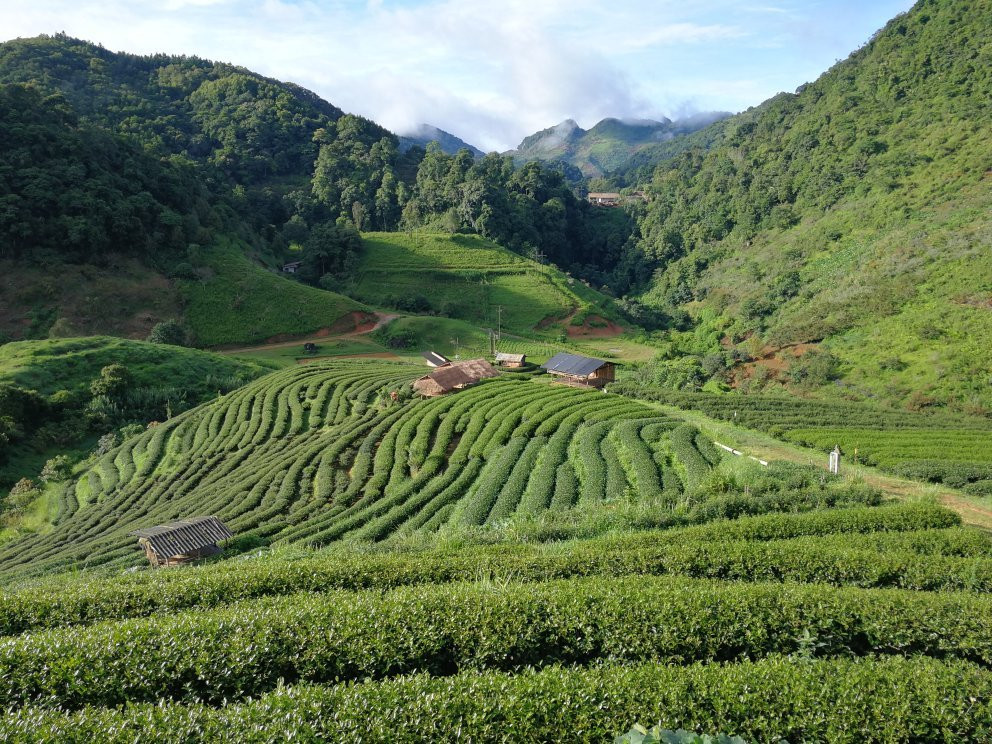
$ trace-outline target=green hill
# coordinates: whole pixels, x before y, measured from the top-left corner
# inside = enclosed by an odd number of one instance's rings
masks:
[[[269,370],[256,364],[188,348],[105,337],[80,338],[14,342],[0,345],[0,524],[7,528],[40,527],[47,521],[57,483],[42,484],[38,477],[47,460],[67,454],[69,464],[90,455],[100,437],[110,434],[109,446],[126,426],[143,430],[148,422],[164,420],[261,375]],[[124,368],[115,387],[99,392],[90,387],[101,377],[101,371],[114,364]],[[7,491],[21,478],[31,479],[37,489],[8,496]]]
[[[929,741],[949,730],[979,739],[989,715],[990,603],[989,537],[934,503],[883,504],[879,492],[810,467],[775,462],[767,466],[725,455],[679,414],[617,396],[508,375],[436,400],[408,399],[403,392],[422,365],[352,361],[306,365],[272,374],[166,421],[84,462],[53,491],[53,524],[41,534],[23,534],[0,545],[0,667],[0,737],[36,740],[139,738],[349,737],[357,731],[388,739],[398,728],[419,738],[497,738],[508,729],[541,741],[571,730],[607,739],[639,720],[770,739],[824,740],[852,720],[862,740],[865,728],[896,740],[909,730]],[[165,571],[138,570],[144,559],[129,531],[193,513],[215,513],[235,530],[224,561]]]
[[[641,249],[661,271],[643,299],[660,306],[680,306],[699,316],[703,310],[719,316],[706,330],[718,329],[726,341],[707,350],[722,355],[728,343],[748,342],[741,364],[726,377],[740,384],[760,368],[751,388],[802,381],[819,394],[898,401],[908,405],[948,404],[978,411],[992,409],[992,393],[984,373],[992,364],[992,239],[990,173],[992,169],[992,63],[988,2],[920,2],[912,11],[893,20],[866,45],[794,95],[782,94],[701,134],[708,148],[685,153],[657,167],[647,188],[652,199],[640,215]],[[821,352],[822,374],[811,375],[795,354],[807,352],[809,343]]]
[[[524,138],[515,150],[508,152],[519,163],[535,160],[563,163],[577,169],[584,177],[595,177],[607,175],[630,164],[639,154],[680,140],[686,135],[702,128],[727,114],[710,113],[675,122],[667,119],[662,121],[644,120],[624,121],[613,118],[604,119],[588,130],[583,129],[570,119]]]
[[[370,304],[415,312],[430,312],[496,329],[501,307],[502,330],[531,333],[581,324],[590,316],[617,317],[609,299],[556,269],[525,258],[479,236],[418,233],[371,233],[363,236],[363,252],[350,293]]]
[[[438,530],[496,526],[513,517],[538,517],[606,501],[655,508],[660,520],[685,521],[684,499],[698,493],[721,455],[697,430],[642,403],[593,391],[543,384],[524,375],[508,374],[444,398],[421,400],[400,393],[425,369],[418,363],[349,360],[317,362],[273,373],[186,413],[171,418],[114,448],[80,463],[71,480],[58,483],[54,526],[45,534],[28,536],[0,547],[0,570],[13,574],[41,572],[81,565],[128,565],[138,561],[128,530],[197,513],[217,513],[246,543],[320,545],[342,540],[378,541],[399,535],[429,535]]]
[[[326,329],[345,333],[372,315],[367,307],[345,296],[299,283],[264,268],[248,259],[236,243],[226,243],[204,252],[201,259],[204,267],[201,278],[181,281],[179,290],[184,304],[183,317],[197,345],[209,346],[257,343],[281,335],[301,335]]]

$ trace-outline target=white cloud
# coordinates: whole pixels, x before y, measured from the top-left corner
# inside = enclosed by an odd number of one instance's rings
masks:
[[[596,0],[183,0],[104,0],[97,2],[50,0],[11,4],[0,0],[0,28],[6,38],[62,31],[112,48],[138,53],[194,54],[243,66],[309,87],[342,109],[369,116],[396,130],[427,121],[485,149],[512,147],[525,135],[572,117],[587,128],[603,117],[655,117],[697,107],[739,110],[781,89],[791,89],[827,66],[814,60],[806,76],[789,64],[773,67],[760,55],[783,54],[767,47],[795,42],[796,17],[809,7],[784,0],[774,5],[742,7],[732,0],[707,0],[693,3],[671,0],[616,0],[608,5]],[[883,0],[888,4],[908,5],[908,0]],[[830,57],[845,56],[849,49],[840,48]]]

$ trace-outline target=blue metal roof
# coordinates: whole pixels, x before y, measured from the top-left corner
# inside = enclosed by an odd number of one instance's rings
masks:
[[[541,366],[548,371],[577,376],[587,376],[607,364],[608,362],[601,360],[568,353],[558,353]]]

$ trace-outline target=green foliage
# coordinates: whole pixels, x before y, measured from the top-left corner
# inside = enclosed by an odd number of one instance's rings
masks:
[[[155,325],[152,329],[147,339],[148,342],[178,346],[186,346],[186,332],[180,323],[174,320],[166,320]]]
[[[739,737],[722,735],[713,736],[706,734],[701,735],[681,729],[674,731],[662,728],[660,724],[656,725],[649,729],[638,724],[637,723],[629,732],[615,738],[615,744],[745,744],[744,740]]]
[[[48,460],[42,469],[39,477],[45,483],[61,482],[67,480],[71,474],[72,464],[69,458],[64,455],[60,455]]]
[[[764,431],[786,440],[828,452],[839,445],[846,458],[883,467],[903,476],[960,487],[970,482],[989,478],[992,470],[987,439],[992,422],[988,418],[950,414],[946,412],[917,413],[863,404],[824,402],[793,398],[678,392],[645,384],[636,379],[612,385],[610,390],[629,396],[702,411],[709,416]]]
[[[927,429],[906,429],[895,431],[849,428],[824,428],[811,429],[794,429],[786,431],[784,436],[789,440],[826,451],[838,444],[848,457],[853,457],[856,451],[860,461],[891,467],[909,461],[936,460],[943,463],[960,463],[966,467],[980,467],[984,464],[992,465],[992,450],[988,447],[989,434],[983,430],[946,430],[937,432]]]
[[[502,330],[532,333],[558,321],[562,321],[576,311],[617,317],[608,299],[567,277],[554,268],[537,264],[480,237],[463,235],[448,236],[418,232],[410,234],[367,234],[357,279],[350,292],[370,304],[446,316],[495,329],[500,321]]]
[[[676,577],[595,578],[497,586],[482,583],[408,587],[385,592],[331,592],[265,599],[211,610],[45,631],[0,640],[2,698],[12,705],[35,704],[65,709],[166,699],[217,704],[260,694],[275,688],[278,680],[326,683],[424,671],[440,675],[463,669],[502,670],[610,660],[632,662],[654,661],[685,665],[704,660],[737,661],[794,653],[801,648],[802,628],[817,640],[816,658],[843,655],[866,657],[894,650],[907,654],[988,664],[992,651],[988,630],[988,596],[778,584],[724,584]]]
[[[804,356],[791,372],[799,383],[825,397],[854,394],[907,404],[922,387],[932,404],[988,410],[992,404],[987,383],[990,329],[987,305],[992,274],[988,189],[983,186],[990,156],[989,80],[987,4],[950,1],[921,3],[893,20],[862,47],[809,84],[659,148],[657,162],[625,177],[648,192],[651,201],[638,210],[638,250],[657,278],[643,300],[666,311],[673,305],[718,312],[728,321],[728,339],[736,342],[755,334],[776,349],[825,340],[837,362],[812,369]],[[845,386],[826,385],[836,376]]]
[[[511,731],[520,739],[552,742],[573,731],[592,741],[609,741],[632,720],[661,718],[663,725],[713,731],[731,729],[750,741],[832,741],[858,744],[867,740],[902,740],[911,732],[922,740],[943,740],[950,731],[961,740],[981,740],[989,726],[989,672],[963,662],[883,657],[875,659],[834,659],[808,662],[777,658],[735,664],[676,667],[655,663],[576,669],[558,666],[512,674],[470,671],[447,677],[420,675],[352,685],[282,687],[249,702],[217,707],[160,703],[56,713],[34,706],[11,712],[2,720],[0,732],[14,739],[88,742],[115,735],[128,740],[263,739],[275,741],[298,737],[327,740],[363,738],[386,741],[402,736],[412,741],[501,740]]]
[[[134,377],[128,368],[121,364],[112,364],[101,369],[100,374],[90,385],[90,393],[94,396],[105,396],[112,399],[121,399],[127,394],[134,384]]]
[[[476,545],[464,542],[454,552],[443,544],[422,550],[376,554],[338,550],[284,559],[278,554],[262,559],[214,564],[179,573],[158,573],[73,580],[54,579],[27,589],[5,591],[0,616],[0,634],[9,635],[42,628],[138,617],[196,607],[205,609],[238,600],[340,589],[357,590],[474,580],[481,574],[529,582],[584,576],[672,575],[740,580],[817,582],[851,586],[896,587],[921,590],[962,589],[989,591],[992,585],[988,538],[980,533],[958,528],[959,518],[949,510],[927,505],[897,505],[744,517],[667,531],[661,543],[657,531],[623,532],[569,543]]]
[[[633,401],[592,391],[536,383],[527,375],[509,374],[442,398],[415,401],[400,393],[424,370],[421,365],[345,360],[296,366],[264,378],[224,398],[177,416],[191,401],[172,389],[138,389],[120,399],[98,398],[88,405],[88,414],[107,430],[162,410],[161,423],[89,463],[67,489],[54,531],[0,546],[0,563],[15,573],[52,570],[82,559],[124,566],[139,560],[127,532],[155,520],[162,522],[210,509],[246,539],[256,536],[266,543],[324,545],[341,540],[374,542],[400,535],[458,534],[472,526],[483,534],[533,530],[533,535],[597,534],[612,527],[669,527],[777,510],[794,511],[842,503],[872,503],[879,495],[808,478],[733,485],[714,490],[701,488],[716,456],[696,431]],[[211,478],[188,478],[209,461]],[[600,504],[613,504],[610,513],[596,511]],[[63,546],[53,553],[47,545],[53,541]]]
[[[340,330],[350,330],[355,324],[347,322],[349,313],[368,312],[365,306],[342,295],[305,286],[267,271],[244,256],[237,245],[225,242],[205,252],[204,260],[211,270],[210,276],[201,280],[182,282],[181,291],[186,303],[185,320],[196,343],[203,346],[259,342],[280,334],[302,334],[341,324]]]
[[[196,237],[196,230],[183,216],[193,211],[205,192],[190,169],[175,161],[160,161],[130,141],[79,121],[76,113],[60,94],[44,97],[37,87],[0,84],[0,137],[5,143],[0,159],[0,258],[39,258],[58,254],[75,261],[109,261],[107,245],[116,251],[150,259],[160,252],[177,252]]]

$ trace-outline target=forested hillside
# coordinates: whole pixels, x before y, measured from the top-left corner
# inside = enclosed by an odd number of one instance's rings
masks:
[[[173,306],[182,299],[174,284],[209,269],[202,256],[232,239],[267,266],[316,254],[322,271],[308,281],[323,287],[340,285],[354,267],[354,230],[421,229],[479,233],[523,255],[546,258],[602,284],[614,281],[608,258],[622,254],[632,227],[622,214],[606,219],[575,196],[561,173],[535,163],[516,170],[510,158],[493,154],[475,159],[467,149],[450,156],[434,145],[400,150],[398,138],[373,122],[345,113],[301,87],[268,79],[244,69],[192,57],[159,55],[145,57],[113,52],[60,34],[0,44],[0,81],[5,99],[0,135],[15,146],[0,152],[0,232],[5,238],[1,256],[17,260],[3,267],[16,288],[37,284],[37,268],[56,274],[59,263],[98,265],[80,279],[91,295],[100,294],[92,274],[132,256],[173,285],[155,290]],[[16,301],[0,317],[0,329],[13,338],[42,335],[57,321],[66,329],[133,334],[135,324],[124,321],[107,329],[80,317],[60,291],[57,300],[36,294]],[[136,298],[134,309],[157,321],[161,303],[148,296]],[[39,315],[52,319],[47,324],[33,321]]]
[[[644,299],[659,306],[684,308],[704,319],[709,341],[698,339],[697,352],[721,356],[710,363],[719,376],[758,390],[786,379],[816,390],[825,383],[844,396],[889,398],[920,407],[945,402],[978,410],[992,409],[992,394],[987,381],[992,333],[992,143],[992,4],[986,1],[926,0],[891,22],[861,49],[795,94],[784,94],[688,138],[700,145],[658,165],[647,185],[652,200],[638,213],[640,251],[654,275]],[[718,368],[736,363],[729,373]]]

